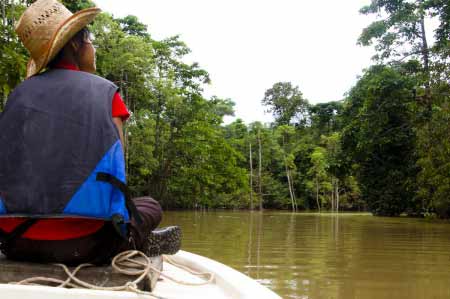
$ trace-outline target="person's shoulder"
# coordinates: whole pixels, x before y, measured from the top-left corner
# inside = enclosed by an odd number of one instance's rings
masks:
[[[11,98],[22,92],[23,90],[35,85],[39,83],[35,82],[37,81],[37,76],[34,76],[27,78],[21,82],[13,89],[9,95],[9,98]]]
[[[8,100],[5,105],[9,108],[19,105],[20,106],[28,105],[32,101],[29,96],[31,90],[32,91],[41,90],[41,85],[40,83],[42,79],[37,76],[34,76],[27,78],[18,84],[11,92],[8,96]]]
[[[61,69],[56,69],[49,71],[47,76],[52,77],[54,77],[53,76],[62,78],[65,80],[75,80],[82,83],[92,82],[96,82],[94,83],[112,87],[116,89],[118,88],[114,83],[100,76],[86,72]]]
[[[113,86],[117,88],[116,84],[115,84],[111,81],[107,79],[102,77],[95,74],[87,73],[88,72],[78,71],[80,72],[75,72],[77,73],[81,76],[85,76],[87,79],[95,81],[101,83]]]
[[[89,72],[77,71],[79,72],[74,72],[72,73],[77,73],[77,75],[81,76],[87,79],[88,80],[90,80],[107,85],[110,85],[114,87],[117,87],[113,82],[107,79],[102,77],[95,74],[87,73]]]

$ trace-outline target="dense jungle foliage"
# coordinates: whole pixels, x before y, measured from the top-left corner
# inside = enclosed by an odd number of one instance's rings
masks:
[[[287,82],[278,82],[268,87],[260,102],[273,114],[274,123],[246,123],[239,119],[227,125],[223,123],[224,116],[233,115],[233,100],[215,97],[204,98],[202,87],[210,81],[208,73],[197,64],[186,64],[183,59],[191,50],[178,36],[155,40],[146,26],[135,17],[116,18],[103,12],[90,27],[95,37],[98,74],[116,83],[132,115],[125,127],[126,159],[129,184],[134,195],[149,194],[161,201],[165,208],[267,208],[301,210],[368,210],[377,215],[395,216],[404,213],[411,215],[450,217],[450,41],[450,3],[445,0],[372,0],[371,4],[362,8],[360,13],[377,15],[379,19],[362,30],[358,43],[364,46],[374,46],[377,51],[373,65],[367,68],[344,99],[333,99],[327,103],[311,104],[302,94],[299,87]],[[30,1],[2,0],[0,32],[0,112],[4,106],[9,93],[24,77],[27,53],[14,33],[14,24]],[[67,0],[63,3],[73,11],[92,6],[89,0]],[[427,35],[426,20],[431,18],[438,24],[431,37]]]

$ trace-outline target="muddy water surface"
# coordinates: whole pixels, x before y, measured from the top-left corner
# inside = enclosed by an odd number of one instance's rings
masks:
[[[267,212],[166,212],[163,225],[179,224],[184,232],[183,249],[214,259],[230,266],[252,277],[276,292],[284,298],[306,298],[310,299],[389,298],[404,299],[427,298],[450,298],[450,223],[430,223],[420,219],[372,217],[366,214],[318,214]]]

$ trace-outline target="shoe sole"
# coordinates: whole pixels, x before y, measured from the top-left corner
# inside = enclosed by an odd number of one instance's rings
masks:
[[[155,256],[164,254],[168,255],[172,255],[179,251],[181,247],[181,237],[182,239],[181,229],[177,226],[172,226],[152,234],[148,239],[147,256]]]

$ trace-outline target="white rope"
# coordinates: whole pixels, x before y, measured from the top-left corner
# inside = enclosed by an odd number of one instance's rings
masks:
[[[10,284],[27,285],[38,285],[46,283],[52,283],[59,284],[55,287],[63,288],[61,287],[83,288],[95,290],[118,291],[130,291],[139,294],[150,296],[152,298],[165,299],[150,292],[143,291],[138,288],[138,284],[144,279],[148,279],[150,285],[152,271],[158,273],[162,276],[178,284],[189,286],[199,286],[211,283],[214,279],[214,274],[207,272],[201,273],[179,264],[175,262],[167,256],[163,256],[163,260],[196,276],[208,276],[208,280],[201,282],[191,282],[181,281],[169,276],[158,269],[152,266],[150,258],[146,256],[143,252],[135,250],[129,250],[117,254],[113,259],[111,264],[113,269],[119,273],[131,276],[139,276],[134,280],[118,286],[105,287],[94,285],[77,278],[76,274],[83,268],[95,266],[91,264],[81,264],[72,271],[64,264],[55,264],[63,269],[68,278],[64,280],[46,277],[33,277],[17,282],[13,282]],[[139,257],[143,258],[140,261]]]

